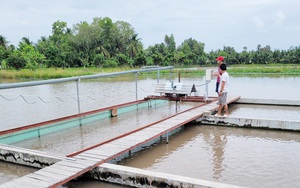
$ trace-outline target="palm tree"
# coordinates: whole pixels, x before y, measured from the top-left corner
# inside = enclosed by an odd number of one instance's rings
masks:
[[[96,48],[96,52],[100,53],[98,54],[102,54],[105,56],[103,57],[110,58],[110,53],[102,46],[100,46]]]
[[[28,45],[32,45],[32,43],[28,37],[23,37],[21,41],[23,43]]]
[[[131,59],[132,59],[138,54],[142,47],[141,43],[140,42],[140,38],[137,38],[138,34],[134,34],[131,38],[130,43],[128,48],[128,52]]]
[[[4,36],[0,35],[0,46],[3,46],[5,50],[6,49],[8,48],[8,42]]]

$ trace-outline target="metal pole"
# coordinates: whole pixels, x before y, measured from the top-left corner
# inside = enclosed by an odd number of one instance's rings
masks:
[[[157,83],[159,83],[160,76],[160,72],[158,64],[157,66]]]
[[[208,85],[210,81],[206,80],[206,85],[205,86],[206,92],[205,101],[209,100],[208,99]]]
[[[80,104],[79,90],[79,85],[80,79],[81,78],[77,79],[76,84],[77,90],[77,94],[78,108],[78,113],[80,114],[81,113]]]
[[[138,94],[137,89],[138,85],[137,87],[138,76],[138,72],[136,73],[135,74],[135,80],[136,94],[136,100],[138,100]]]
[[[173,75],[171,71],[173,69],[170,69],[169,75],[170,81],[170,83],[172,79],[172,75]]]
[[[166,138],[166,143],[168,144],[169,143],[169,139],[168,130],[167,132],[166,135],[167,133]]]

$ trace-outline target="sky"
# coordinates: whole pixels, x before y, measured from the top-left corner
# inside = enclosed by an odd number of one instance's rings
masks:
[[[19,41],[24,37],[28,37],[33,43],[37,43],[39,39],[43,36],[47,37],[52,34],[52,24],[57,21],[65,21],[70,29],[73,25],[84,21],[91,23],[95,17],[107,17],[111,18],[113,22],[120,21],[126,21],[132,26],[143,44],[145,48],[157,44],[164,42],[164,36],[173,34],[177,47],[185,40],[191,38],[204,43],[206,52],[221,49],[225,46],[233,47],[237,52],[241,52],[245,46],[249,52],[251,50],[256,50],[258,45],[264,46],[270,45],[271,49],[287,50],[291,47],[296,47],[300,46],[300,0],[294,0],[188,0],[77,0],[11,0],[7,1],[1,0],[0,23],[0,35],[4,36],[9,43],[18,46]]]

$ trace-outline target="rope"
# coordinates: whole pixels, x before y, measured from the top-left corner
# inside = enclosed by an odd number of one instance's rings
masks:
[[[6,100],[8,101],[12,101],[15,100],[21,96],[19,96],[15,97],[17,98],[9,99],[5,97],[0,94],[0,98],[1,97]]]
[[[51,97],[54,98],[48,101],[44,99],[40,96],[30,95],[23,95],[21,94],[16,97],[11,99],[7,97],[6,97],[2,94],[0,94],[0,98],[1,96],[4,100],[11,101],[18,100],[16,99],[20,98],[25,102],[28,104],[35,104],[37,101],[38,98],[40,100],[42,102],[47,104],[48,103],[54,102],[55,98],[56,99],[62,102],[67,102],[67,100],[64,100],[59,97],[55,96],[56,97],[50,96],[51,99]],[[32,102],[31,102],[26,98],[30,97],[37,98],[37,99],[36,99]],[[78,100],[74,97],[70,97],[73,99],[77,101]],[[46,97],[49,98],[49,96]]]
[[[42,99],[41,97],[37,96],[43,103],[50,103],[54,101],[54,99],[48,102]]]
[[[33,104],[37,101],[35,99],[35,101],[31,103],[27,101],[25,97],[22,95],[19,96],[22,97],[25,102],[29,104]]]
[[[198,87],[206,85],[207,85],[212,81],[209,81],[203,84],[197,85],[194,86]]]
[[[35,104],[38,100],[42,102],[43,103],[48,104],[55,101],[55,99],[56,99],[61,102],[68,102],[68,99],[72,99],[76,101],[78,101],[78,99],[77,97],[67,96],[63,97],[53,96],[46,96],[40,97],[42,96],[28,95],[23,95],[21,94],[13,98],[9,98],[4,96],[4,94],[0,94],[0,97],[4,99],[4,100],[11,101],[17,100],[18,98],[22,98],[23,101],[28,104]],[[99,95],[92,96],[88,95],[80,95],[80,98],[82,102],[82,97],[85,97],[89,99],[94,101],[98,101],[99,97],[101,98],[101,96]],[[138,88],[144,92],[150,92],[153,87],[155,87],[155,84],[152,84],[149,88],[145,89],[145,88],[140,87]],[[208,85],[211,81],[208,82],[203,84],[195,85],[195,87],[199,87],[201,86]],[[107,98],[111,98],[114,96],[103,94],[102,97]],[[135,91],[129,90],[128,89],[127,93],[135,93]],[[35,98],[33,101],[29,101],[28,98],[28,97]],[[46,97],[46,98],[50,99],[48,100],[43,99]],[[12,94],[5,94],[8,95],[12,95]],[[116,91],[118,91],[117,89]]]
[[[156,86],[153,84],[152,84],[150,88],[148,89],[150,90],[146,90],[141,87],[140,88],[142,91],[147,92],[151,91],[152,88]]]

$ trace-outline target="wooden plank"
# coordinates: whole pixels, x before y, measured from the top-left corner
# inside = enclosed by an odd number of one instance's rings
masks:
[[[127,148],[127,147],[119,145],[114,144],[111,142],[108,143],[104,145],[106,146],[113,149],[118,150],[123,150]]]
[[[124,150],[124,148],[120,148],[111,146],[112,145],[104,144],[106,145],[102,145],[95,150],[96,151],[100,151],[102,152],[113,153],[111,154],[115,153],[119,153],[119,152]]]
[[[44,188],[47,186],[38,185],[34,184],[34,182],[21,181],[19,180],[20,178],[17,179],[9,182],[8,182],[4,184],[1,184],[0,187],[3,188],[34,188],[32,187],[37,188]]]
[[[106,153],[105,151],[97,150],[97,148],[95,149],[89,150],[84,153],[91,154],[100,156],[104,159],[108,159],[106,158],[110,157],[110,154]]]
[[[151,138],[150,136],[145,134],[145,133],[140,134],[142,133],[139,134],[129,135],[128,136],[126,139],[126,140],[128,139],[133,140],[135,141],[134,145],[141,143],[149,139],[150,138]]]
[[[67,166],[75,168],[82,169],[86,168],[88,166],[86,164],[76,163],[68,161],[61,161],[58,163],[55,164],[60,164],[64,166]]]
[[[78,155],[79,156],[89,157],[95,159],[97,159],[98,163],[99,162],[103,160],[107,158],[106,157],[96,154],[94,154],[90,152],[86,151],[88,152],[84,152]]]
[[[125,147],[130,148],[131,146],[136,144],[136,140],[134,140],[128,139],[127,135],[126,137],[123,137],[119,139],[115,140],[110,143],[112,143],[116,145],[120,145]]]
[[[53,184],[57,182],[59,179],[48,176],[45,176],[41,174],[36,173],[33,173],[26,175],[28,177],[37,179],[45,181]]]
[[[150,126],[152,127],[148,127],[148,128],[144,130],[146,131],[153,134],[154,135],[162,132],[165,131],[165,128],[164,128],[160,126]]]
[[[73,157],[76,159],[83,159],[87,160],[92,161],[95,163],[97,163],[101,161],[102,160],[100,160],[93,158],[84,156],[79,154],[79,155]]]
[[[144,139],[148,139],[149,137],[150,136],[146,133],[142,131],[146,129],[144,129],[138,132],[136,132],[130,135],[130,137],[136,138],[137,140]]]
[[[62,164],[55,164],[53,165],[52,166],[52,167],[57,169],[64,170],[72,172],[77,172],[84,169],[85,168],[80,168],[72,166],[73,167]]]
[[[83,170],[79,170],[76,172],[72,172],[58,169],[52,168],[45,168],[39,171],[42,172],[47,172],[56,174],[61,175],[68,177],[69,177]]]
[[[69,177],[69,175],[65,175],[52,172],[39,170],[39,171],[33,173],[35,174],[42,175],[40,176],[50,177],[56,179],[57,181],[61,181]]]
[[[138,140],[134,135],[133,137],[131,133],[130,135],[128,135],[117,140],[121,142],[125,142],[132,143],[130,145],[134,144],[138,142]]]
[[[83,159],[78,159],[72,158],[76,160],[64,160],[60,161],[57,163],[55,164],[58,164],[64,161],[65,161],[71,164],[83,165],[84,167],[86,166],[90,166],[94,165],[94,161],[90,161]]]
[[[17,181],[19,179],[15,179],[9,182],[7,182],[5,183],[0,185],[1,188],[17,188],[23,187],[27,186],[21,183],[23,182]],[[32,187],[32,185],[28,186],[26,187]]]
[[[52,185],[52,183],[47,182],[39,180],[25,176],[22,177],[17,179],[16,180],[17,184],[21,185],[21,187],[32,187],[37,188],[48,187]]]
[[[98,154],[102,156],[106,157],[106,159],[110,157],[111,156],[116,154],[116,151],[115,150],[111,150],[108,148],[104,148],[103,145],[101,147],[95,148],[91,151],[89,151],[95,154]]]

